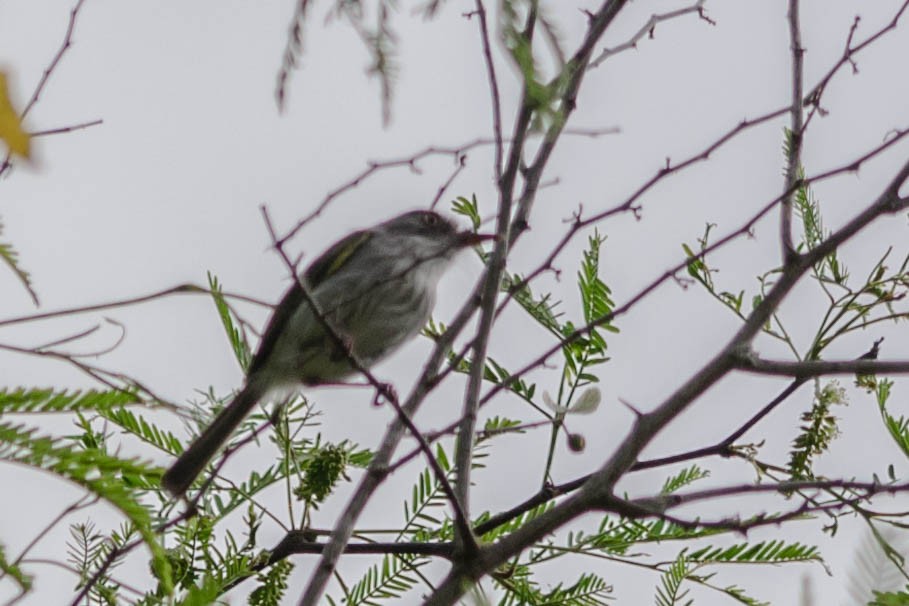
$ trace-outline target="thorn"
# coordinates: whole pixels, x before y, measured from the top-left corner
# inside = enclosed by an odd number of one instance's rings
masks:
[[[642,412],[629,402],[621,397],[617,400],[627,408],[634,414],[636,418],[641,419],[645,414]]]
[[[884,341],[884,337],[881,338],[874,341],[872,346],[870,350],[865,353],[858,358],[860,360],[876,360],[878,357],[881,343]]]

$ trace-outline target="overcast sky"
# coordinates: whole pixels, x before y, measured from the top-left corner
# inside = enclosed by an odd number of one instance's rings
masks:
[[[407,157],[429,146],[457,146],[491,134],[490,100],[475,21],[461,17],[474,3],[451,0],[433,22],[413,15],[408,1],[392,19],[399,42],[391,124],[383,128],[378,82],[365,74],[370,59],[349,27],[324,20],[330,3],[315,3],[300,69],[292,73],[285,112],[277,112],[273,91],[294,2],[125,2],[86,0],[69,49],[27,121],[37,131],[103,118],[101,126],[38,140],[35,167],[18,167],[0,185],[1,239],[15,245],[46,310],[121,299],[217,274],[225,289],[276,302],[287,285],[287,271],[271,251],[259,207],[264,204],[285,230],[373,160]],[[557,148],[526,235],[511,255],[510,270],[524,273],[537,267],[580,204],[587,213],[617,205],[665,164],[692,156],[744,118],[753,118],[788,104],[789,58],[785,1],[724,2],[707,0],[714,27],[692,15],[657,26],[654,38],[610,59],[587,76],[570,127],[622,130],[599,138],[565,137]],[[682,258],[681,242],[694,243],[709,220],[724,235],[782,191],[782,119],[750,131],[701,164],[660,184],[642,199],[641,220],[623,215],[604,222],[603,277],[620,304]],[[620,440],[632,419],[619,397],[644,410],[655,407],[729,338],[739,322],[703,291],[668,282],[617,323],[622,333],[609,338],[612,361],[600,371],[605,405],[582,425],[589,447],[583,455],[557,454],[554,477],[563,481],[593,470]],[[112,318],[126,326],[125,341],[97,363],[132,374],[172,401],[183,403],[209,386],[224,396],[243,380],[209,299],[185,296],[128,309],[0,330],[0,344],[36,345]],[[846,164],[907,124],[909,25],[904,24],[858,57],[858,73],[843,69],[823,97],[828,114],[814,123],[805,142],[804,161],[808,175]],[[309,259],[350,230],[429,203],[454,166],[449,156],[421,160],[418,173],[402,167],[383,171],[340,197],[293,241],[292,249]],[[0,67],[9,73],[19,106],[27,99],[63,39],[73,1],[3,0],[0,4]],[[820,521],[789,525],[786,538],[820,544],[834,578],[818,566],[722,570],[720,579],[743,586],[760,599],[792,605],[803,574],[812,579],[816,604],[839,603],[863,525],[847,523],[833,544],[820,536]],[[646,457],[672,454],[722,438],[776,394],[785,381],[734,375],[713,388],[646,451]],[[814,84],[840,58],[853,17],[861,10],[860,40],[887,22],[902,2],[804,1],[805,88]],[[549,433],[504,439],[476,480],[473,511],[505,509],[528,496],[539,484]],[[869,466],[882,475],[888,462],[909,470],[885,435],[872,399],[854,393],[850,407],[839,411],[843,434],[817,468],[832,477],[866,476]],[[0,537],[13,554],[79,493],[59,481],[21,469],[0,466],[0,480],[7,488]],[[828,226],[833,229],[873,200],[909,153],[903,143],[855,173],[816,185]],[[754,293],[758,275],[779,263],[776,215],[711,259],[723,289]],[[368,393],[351,390],[316,391],[326,436],[375,446],[391,412],[370,407]],[[545,334],[514,309],[495,329],[490,353],[509,368],[520,367],[550,343]],[[0,352],[0,386],[89,386],[86,377],[61,364]],[[891,243],[894,261],[906,255],[906,217],[878,222],[842,251],[855,276],[865,275]],[[785,463],[797,416],[811,401],[807,387],[745,438],[766,439],[762,457]],[[446,197],[476,194],[487,217],[495,211],[491,147],[473,151]],[[883,335],[886,358],[909,359],[904,324],[852,335],[827,352],[830,357],[855,358]],[[782,307],[794,338],[803,348],[814,333],[824,302],[807,282]],[[647,603],[659,577],[619,565],[589,564],[614,585],[620,603]],[[465,254],[442,282],[436,317],[450,319],[481,269],[478,260]],[[561,282],[547,274],[534,288],[554,291],[568,314],[578,314],[575,273],[584,237],[560,255]],[[463,382],[458,377],[428,400],[418,419],[423,428],[440,428],[458,415]],[[683,2],[636,0],[621,15],[605,40],[608,47],[625,41],[651,14],[683,6]],[[418,339],[375,370],[405,391],[431,344]],[[0,319],[34,312],[33,304],[9,271],[0,268]],[[577,2],[546,2],[572,50],[587,24]],[[54,604],[74,580],[53,569],[40,569],[38,588],[26,604]],[[706,461],[713,485],[751,480],[755,474],[742,462]],[[503,107],[509,127],[519,91],[515,74],[497,46]],[[397,514],[415,476],[403,473],[378,493],[376,501]],[[670,471],[629,476],[619,487],[633,494],[652,494]],[[537,420],[525,406],[503,397],[487,413]],[[316,525],[330,528],[347,492],[316,514]],[[116,342],[120,329],[106,324],[84,350]],[[557,389],[558,372],[544,369],[532,375],[541,389]],[[368,510],[362,525],[394,525],[380,506]],[[690,514],[721,516],[736,509],[724,502]],[[59,554],[65,532],[61,532],[35,553]],[[757,348],[768,356],[785,356],[779,345],[758,339]],[[897,383],[894,412],[905,415],[904,384]],[[117,521],[108,509],[91,514],[105,528]],[[266,545],[282,536],[278,527],[267,527],[259,537]],[[266,314],[249,306],[249,318],[262,323]],[[298,556],[298,573],[316,560]],[[751,539],[781,534],[774,528]],[[125,451],[148,454],[133,443]],[[132,564],[141,578],[145,563]]]

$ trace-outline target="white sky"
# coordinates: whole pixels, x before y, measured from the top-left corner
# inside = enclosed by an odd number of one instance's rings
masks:
[[[400,42],[392,124],[383,130],[377,83],[364,75],[369,58],[349,28],[322,20],[330,4],[317,2],[306,32],[302,69],[293,73],[285,115],[276,112],[273,91],[293,2],[123,2],[86,0],[71,47],[27,122],[35,131],[101,118],[104,125],[37,141],[38,166],[16,170],[0,187],[1,241],[14,243],[47,311],[137,295],[216,274],[228,290],[276,301],[286,286],[286,271],[269,246],[258,206],[266,204],[278,224],[289,227],[328,193],[364,169],[370,160],[405,157],[431,145],[459,145],[490,134],[490,106],[476,23],[460,17],[474,3],[450,0],[436,21],[423,22],[407,3],[393,19]],[[706,2],[715,28],[691,15],[662,25],[634,51],[617,55],[586,77],[572,128],[621,127],[621,134],[592,139],[564,137],[546,176],[559,182],[540,191],[530,231],[511,256],[512,271],[530,272],[567,227],[562,223],[580,203],[588,213],[616,205],[661,167],[667,156],[678,162],[699,151],[746,116],[752,118],[788,104],[789,58],[785,2]],[[681,258],[681,242],[693,243],[707,220],[718,224],[716,235],[729,232],[782,190],[781,120],[748,132],[706,162],[664,182],[643,198],[643,219],[620,217],[604,222],[604,277],[620,304]],[[646,410],[658,404],[730,337],[738,322],[701,290],[668,283],[616,323],[623,331],[609,340],[614,360],[600,370],[605,404],[595,417],[582,419],[589,449],[581,456],[558,452],[554,477],[563,481],[593,470],[618,442],[632,419],[618,397]],[[226,394],[243,380],[208,299],[183,297],[105,314],[128,327],[125,342],[98,363],[130,373],[173,401],[184,402],[199,388]],[[889,129],[906,127],[909,84],[904,76],[909,40],[905,24],[858,57],[858,74],[843,69],[823,97],[830,114],[813,124],[803,157],[809,174],[843,165],[880,142]],[[402,168],[383,172],[341,197],[293,243],[294,250],[311,257],[348,231],[428,203],[453,168],[449,157],[421,161],[419,175]],[[817,604],[840,603],[862,525],[848,523],[832,543],[819,536],[820,521],[753,533],[751,540],[778,535],[820,545],[834,576],[815,566],[722,570],[720,579],[776,604],[794,604],[802,573],[811,577]],[[0,4],[0,66],[12,74],[15,98],[24,103],[62,40],[72,1],[3,0]],[[666,456],[722,438],[776,394],[785,381],[735,375],[715,386],[646,451],[646,456]],[[803,2],[806,89],[837,61],[857,10],[862,14],[858,40],[887,22],[901,2],[814,1]],[[485,470],[476,474],[473,511],[500,510],[526,498],[539,484],[548,432],[502,440]],[[817,469],[836,478],[884,471],[891,461],[905,474],[909,468],[885,436],[872,400],[853,393],[852,406],[841,411],[843,434]],[[78,493],[52,478],[2,466],[0,482],[10,488],[0,529],[8,554],[14,554]],[[817,185],[828,227],[834,228],[873,200],[909,152],[903,143],[854,174]],[[323,409],[324,435],[374,446],[391,413],[369,406],[365,391],[322,391],[312,394]],[[755,291],[755,276],[778,263],[776,216],[712,259],[723,289]],[[842,252],[854,276],[865,275],[889,244],[895,245],[892,266],[906,254],[905,216],[875,224]],[[510,369],[520,367],[548,344],[545,334],[515,311],[495,328],[491,353]],[[0,352],[0,385],[88,386],[87,378],[60,364]],[[762,458],[785,463],[797,416],[811,401],[805,388],[746,438],[765,441]],[[495,209],[491,148],[469,153],[467,166],[446,197],[476,193],[487,216]],[[619,603],[648,603],[659,577],[624,565],[587,563],[615,586]],[[782,308],[796,342],[805,347],[824,309],[815,289],[805,283]],[[0,344],[34,345],[101,322],[105,313],[0,331]],[[853,335],[828,351],[830,357],[855,358],[883,335],[886,358],[909,358],[903,325]],[[481,268],[465,254],[441,285],[436,317],[450,319]],[[393,526],[414,476],[405,473],[387,484],[363,519],[363,526]],[[560,256],[561,283],[545,277],[535,288],[554,289],[569,314],[578,312],[575,270],[583,237]],[[682,2],[636,0],[621,16],[604,43],[620,44],[654,13],[678,8]],[[418,420],[426,428],[442,427],[458,415],[462,381],[457,379],[429,399]],[[376,370],[405,390],[429,344],[418,340]],[[45,566],[29,604],[55,603],[67,594],[73,578]],[[30,300],[8,271],[2,270],[0,319],[33,312]],[[575,2],[548,2],[571,50],[586,23]],[[707,460],[715,475],[703,485],[750,481],[754,474],[744,463]],[[499,51],[499,72],[507,129],[516,103],[517,79]],[[630,476],[620,487],[635,495],[655,492],[669,470]],[[535,421],[532,412],[504,398],[487,412]],[[35,554],[60,556],[64,532],[45,541]],[[315,524],[328,528],[342,496],[316,514]],[[108,325],[86,349],[113,342],[119,330]],[[540,390],[557,385],[555,370],[534,373]],[[726,503],[688,514],[718,517],[734,510]],[[786,352],[770,341],[757,341],[762,354],[781,357]],[[264,546],[278,540],[280,529],[268,526],[259,536]],[[107,509],[91,514],[105,528],[117,520]],[[904,413],[904,385],[897,384],[894,411]],[[126,567],[141,579],[145,565],[140,556]],[[693,590],[706,603],[726,603],[715,595]],[[299,573],[316,560],[296,557]],[[124,451],[146,452],[129,442]],[[268,457],[266,449],[245,456]]]

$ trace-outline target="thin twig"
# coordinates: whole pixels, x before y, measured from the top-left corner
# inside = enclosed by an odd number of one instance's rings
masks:
[[[145,303],[176,294],[214,294],[210,289],[190,283],[186,283],[156,291],[148,294],[116,300],[110,302],[84,306],[80,306],[0,320],[0,327],[92,312]],[[262,300],[234,293],[223,292],[223,296],[265,307],[272,309],[272,305]]]
[[[698,0],[693,5],[660,14],[652,14],[648,21],[632,36],[626,41],[614,47],[604,49],[597,57],[590,61],[590,69],[595,68],[609,58],[627,50],[636,49],[639,41],[645,37],[653,38],[657,24],[692,13],[698,13],[701,19],[712,25],[716,24],[705,16],[703,6],[707,0]]]
[[[444,147],[430,146],[407,157],[380,161],[371,161],[367,163],[367,167],[346,182],[332,190],[316,205],[315,209],[298,221],[287,233],[276,239],[277,243],[282,246],[312,221],[320,216],[333,201],[343,194],[357,187],[374,174],[381,171],[393,168],[407,167],[414,171],[418,170],[417,163],[424,158],[438,155],[454,157],[456,160],[472,149],[494,144],[496,140],[487,138],[478,138],[463,145],[454,147]]]
[[[60,127],[31,132],[29,136],[33,138],[37,137],[48,136],[72,132],[103,124],[103,119],[97,119],[91,121]]]
[[[902,16],[909,7],[909,0],[905,0],[889,22],[880,29],[860,43],[853,47],[851,43],[858,23],[854,22],[850,29],[843,54],[839,60],[805,96],[804,105],[813,107],[806,121],[806,125],[816,113],[827,113],[821,109],[820,101],[827,87],[832,79],[844,65],[849,64],[854,66],[854,56],[870,46],[887,33],[895,30]]]

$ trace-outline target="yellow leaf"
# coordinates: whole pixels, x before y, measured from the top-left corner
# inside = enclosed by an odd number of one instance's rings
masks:
[[[6,73],[0,72],[0,140],[4,141],[11,153],[28,159],[30,151],[30,135],[23,130],[18,113],[15,111],[9,98]]]

